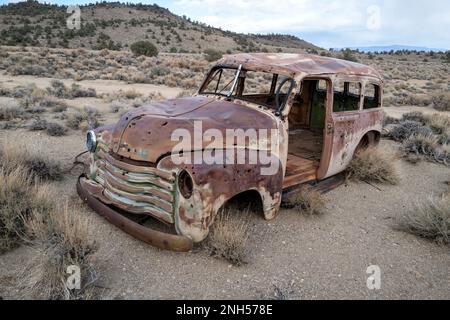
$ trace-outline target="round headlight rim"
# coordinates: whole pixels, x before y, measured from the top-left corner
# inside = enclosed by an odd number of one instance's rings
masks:
[[[88,151],[92,153],[95,152],[97,145],[97,141],[95,132],[93,130],[89,130],[87,133],[86,147]]]
[[[178,189],[181,195],[184,199],[188,200],[192,197],[194,186],[193,180],[191,176],[187,170],[182,170],[178,175]]]

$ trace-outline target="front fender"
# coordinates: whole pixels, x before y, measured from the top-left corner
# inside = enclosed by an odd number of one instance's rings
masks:
[[[200,242],[206,238],[209,232],[209,228],[213,222],[216,215],[220,209],[228,200],[245,191],[254,190],[260,194],[266,219],[273,219],[277,215],[281,199],[283,175],[282,164],[278,157],[272,156],[271,161],[277,165],[272,174],[260,174],[267,173],[267,165],[261,164],[259,160],[254,164],[249,164],[246,160],[246,164],[189,164],[175,165],[171,156],[167,156],[158,163],[158,168],[177,172],[177,180],[175,213],[175,226],[178,234],[189,237],[195,242]],[[179,173],[183,170],[187,171],[193,182],[193,188],[192,195],[187,199],[180,193],[178,182]]]

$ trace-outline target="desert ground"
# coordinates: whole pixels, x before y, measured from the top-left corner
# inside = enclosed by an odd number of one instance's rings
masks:
[[[85,129],[94,123],[115,123],[126,110],[157,100],[189,95],[200,83],[209,63],[199,55],[161,54],[156,58],[135,58],[128,52],[1,47],[0,80],[0,106],[6,110],[20,110],[12,116],[0,117],[0,143],[16,144],[60,162],[64,171],[61,179],[50,183],[58,192],[58,201],[65,199],[80,206],[76,213],[89,220],[89,235],[98,245],[92,261],[97,267],[99,278],[97,284],[103,299],[378,299],[450,299],[450,247],[396,229],[396,219],[433,196],[447,192],[450,179],[450,167],[424,159],[415,164],[402,158],[399,162],[400,182],[396,185],[350,181],[324,195],[326,204],[323,214],[309,216],[290,209],[282,209],[277,219],[268,223],[256,212],[246,212],[250,227],[247,262],[239,266],[211,255],[200,245],[187,254],[163,251],[147,245],[122,232],[77,200],[75,184],[82,168],[70,169],[75,156],[85,150]],[[400,56],[380,55],[373,58],[366,55],[357,56],[361,62],[373,65],[383,73],[386,79],[385,112],[389,117],[397,119],[412,111],[449,117],[450,104],[446,110],[450,85],[449,65],[442,62],[440,58],[414,54]],[[4,299],[26,298],[19,285],[21,276],[38,253],[33,246],[25,243],[0,255],[0,297]],[[377,264],[381,270],[381,290],[368,290],[366,268]],[[379,148],[400,150],[401,144],[384,137]],[[43,128],[30,131],[37,120],[46,120]],[[59,124],[61,130],[49,130],[48,123]]]

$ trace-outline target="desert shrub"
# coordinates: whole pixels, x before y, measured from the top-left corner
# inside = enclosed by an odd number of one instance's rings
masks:
[[[66,111],[67,111],[68,107],[66,103],[63,102],[55,104],[52,108],[52,111],[56,113],[60,113]]]
[[[25,233],[25,221],[29,218],[33,211],[38,210],[42,212],[46,212],[52,209],[53,205],[51,192],[47,185],[40,185],[33,181],[27,168],[21,166],[17,166],[12,170],[8,171],[4,169],[0,169],[0,203],[0,254],[10,250],[18,246],[21,242]]]
[[[217,215],[211,230],[207,244],[207,248],[211,255],[223,258],[238,266],[246,263],[247,255],[248,253],[247,246],[249,231],[249,222],[244,216],[248,215],[241,212],[237,213],[230,209],[228,210],[222,211]]]
[[[222,58],[223,53],[219,51],[214,49],[208,49],[204,51],[205,57],[205,59],[209,62],[213,62]]]
[[[385,183],[394,185],[399,183],[400,177],[397,164],[398,160],[397,155],[391,150],[384,150],[379,147],[369,147],[355,155],[348,168],[348,177],[352,179],[369,182]]]
[[[422,135],[432,134],[433,132],[431,129],[423,125],[421,122],[411,121],[407,120],[409,121],[404,121],[399,124],[392,129],[389,134],[389,137],[398,142],[402,142],[410,137],[410,136],[418,134],[424,134]]]
[[[350,49],[347,49],[343,50],[340,56],[340,60],[341,59],[353,62],[358,62],[358,60],[354,54],[354,53],[355,52]]]
[[[93,266],[92,257],[97,249],[96,243],[89,238],[89,222],[76,208],[70,207],[67,203],[63,206],[52,210],[47,213],[35,210],[30,218],[26,222],[26,229],[29,236],[29,242],[39,253],[26,268],[20,284],[24,298],[60,300],[81,299],[93,299],[98,298],[98,291],[94,285],[98,278],[97,271]],[[67,268],[74,265],[81,269],[81,290],[69,290],[66,285],[67,277]]]
[[[35,119],[29,126],[29,130],[32,131],[42,131],[47,129],[48,123],[45,119]]]
[[[43,107],[43,101],[47,98],[47,92],[44,90],[38,88],[33,84],[28,86],[27,85],[27,90],[29,90],[26,95],[21,96],[20,105],[26,108],[34,107],[39,106],[39,107]]]
[[[21,167],[26,170],[31,179],[36,178],[43,180],[60,180],[63,174],[61,164],[57,161],[51,159],[37,152],[31,152],[26,146],[13,144],[2,144],[0,147],[0,169],[7,173],[12,172],[17,167]]]
[[[440,111],[450,111],[450,95],[449,93],[446,93],[442,94],[436,95],[432,97],[432,101],[434,108]]]
[[[81,112],[77,111],[79,112],[73,113],[68,115],[66,122],[66,125],[70,128],[76,130],[78,130],[81,122],[84,120],[84,116]]]
[[[394,118],[385,114],[383,118],[383,126],[384,126],[392,124],[397,124],[399,123],[399,119]]]
[[[408,153],[412,153],[426,155],[432,155],[439,146],[438,138],[432,134],[422,134],[421,133],[412,135],[402,142],[402,146],[404,151]]]
[[[139,97],[143,95],[142,94],[133,89],[130,89],[125,91],[121,94],[127,99],[134,99]]]
[[[309,187],[304,187],[299,190],[288,195],[282,201],[282,207],[289,209],[296,209],[300,213],[305,213],[309,215],[320,214],[324,212],[326,202],[321,193],[314,190]]]
[[[276,285],[273,286],[273,291],[269,296],[268,294],[267,300],[276,300],[283,301],[294,300],[295,296],[295,291],[293,282],[289,283],[285,283]]]
[[[192,96],[192,92],[188,90],[185,90],[181,91],[181,92],[177,94],[176,98],[181,98],[188,97]]]
[[[422,155],[430,160],[450,166],[450,145],[440,145],[439,137],[433,134],[417,134],[411,136],[402,143],[402,150],[404,154],[408,155],[409,154]]]
[[[90,97],[97,97],[96,90],[91,88],[85,89],[83,89],[80,85],[73,83],[68,93],[68,96],[71,98]]]
[[[440,197],[432,196],[425,202],[416,204],[414,209],[403,215],[399,218],[397,228],[403,231],[425,238],[430,239],[442,244],[450,244],[450,195],[448,194]]]
[[[442,115],[438,114],[433,114],[433,115],[425,117],[425,124],[431,128],[436,134],[442,134],[446,132],[450,127],[450,118],[447,116]]]
[[[52,80],[51,83],[51,87],[47,88],[48,93],[49,93],[59,98],[66,98],[67,96],[67,88],[62,81],[58,80]]]
[[[425,114],[421,112],[410,112],[402,115],[402,121],[412,121],[416,122],[421,123],[424,125],[426,122],[425,118],[426,118]]]
[[[55,98],[51,97],[45,97],[41,99],[39,103],[39,106],[46,108],[50,108],[55,112],[60,112],[65,111],[68,107],[66,103],[65,102]]]
[[[65,127],[57,123],[48,123],[47,126],[46,131],[48,135],[53,136],[61,136],[65,135],[67,131]]]
[[[137,56],[146,56],[151,57],[156,56],[158,55],[158,51],[157,47],[150,42],[148,41],[139,41],[132,44],[131,44],[130,48],[134,55]]]
[[[8,121],[16,119],[26,119],[29,117],[27,114],[26,110],[15,102],[10,103],[3,106],[0,106],[0,121]]]
[[[450,63],[450,51],[448,51],[444,54],[443,58],[444,62],[449,63]]]
[[[150,72],[150,77],[153,78],[153,79],[157,77],[161,77],[165,76],[170,73],[170,69],[164,66],[156,66],[152,68]]]
[[[0,130],[7,130],[16,128],[20,125],[19,124],[16,120],[12,121],[0,121]]]
[[[22,86],[18,86],[11,90],[10,91],[10,97],[17,98],[24,98],[32,95],[36,88],[35,84],[29,84]]]
[[[113,113],[120,113],[128,109],[129,109],[129,105],[120,101],[113,101],[110,105],[110,111]]]
[[[58,80],[52,80],[51,87],[47,88],[48,93],[53,95],[58,98],[62,98],[71,99],[83,97],[96,97],[97,95],[95,89],[89,88],[84,90],[79,84],[73,83],[69,89],[62,81]]]
[[[69,115],[66,121],[66,125],[70,128],[76,130],[80,129],[85,130],[90,129],[94,129],[100,126],[100,120],[99,122],[100,113],[96,110],[92,108],[86,107],[82,111],[78,111]]]

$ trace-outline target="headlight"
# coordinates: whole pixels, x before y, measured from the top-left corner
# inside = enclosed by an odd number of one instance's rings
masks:
[[[191,177],[187,171],[185,170],[184,170],[179,174],[178,179],[178,184],[179,190],[182,195],[185,199],[189,199],[192,195],[193,189],[193,182]]]
[[[89,152],[95,152],[97,145],[97,141],[96,136],[94,131],[91,130],[87,132],[87,134],[86,147]]]

